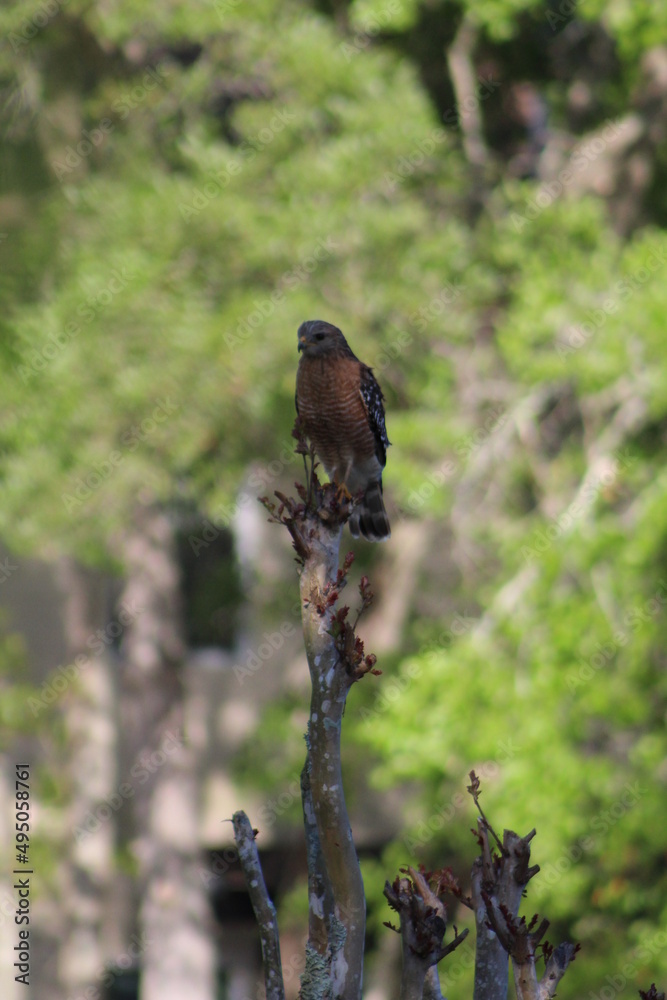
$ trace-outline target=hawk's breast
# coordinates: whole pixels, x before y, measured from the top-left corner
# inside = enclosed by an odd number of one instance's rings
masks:
[[[360,366],[357,360],[335,356],[312,358],[302,357],[297,371],[297,397],[299,414],[306,432],[329,476],[344,472],[347,465],[366,465],[375,455],[375,440],[360,392]]]

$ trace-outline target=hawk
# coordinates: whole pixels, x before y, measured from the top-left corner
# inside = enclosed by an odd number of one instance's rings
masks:
[[[382,541],[390,537],[390,527],[382,496],[382,471],[386,462],[386,450],[390,443],[386,434],[383,395],[370,367],[362,363],[351,350],[341,330],[326,321],[312,320],[301,324],[298,330],[298,351],[302,353],[298,366],[296,384],[296,408],[305,431],[331,480],[346,488],[351,495],[363,493],[361,503],[355,506],[349,522],[351,534],[357,538],[360,533],[369,541]]]

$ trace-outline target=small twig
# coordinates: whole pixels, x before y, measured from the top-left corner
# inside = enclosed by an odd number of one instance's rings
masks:
[[[308,467],[307,458],[305,454],[303,454],[304,472],[306,482],[308,485],[307,502],[307,506],[310,506],[311,498],[311,481],[313,469],[312,465],[309,473]]]
[[[306,479],[307,494],[306,497],[306,507],[310,509],[311,505],[313,492],[313,480],[317,463],[315,455],[315,450],[312,442],[308,442],[303,426],[299,417],[297,415],[292,431],[292,436],[297,442],[295,452],[302,455],[304,464],[304,471]],[[309,472],[307,458],[310,457],[310,470]]]
[[[262,870],[255,839],[255,833],[245,812],[239,811],[232,816],[233,829],[240,863],[255,916],[259,926],[265,982],[266,1000],[284,1000],[285,994],[283,980],[276,910],[269,896]]]
[[[308,470],[308,465],[306,456],[304,456],[304,464],[306,477],[307,487],[306,507],[309,508],[312,506],[313,492],[316,479],[316,468],[318,464],[315,454],[314,446],[311,444],[308,451],[308,456],[310,459],[310,470]]]
[[[362,616],[372,604],[375,596],[373,591],[371,590],[369,580],[367,576],[362,576],[359,585],[359,590],[362,600],[352,627],[355,632],[359,621]]]
[[[467,786],[467,790],[472,797],[475,805],[478,810],[487,830],[492,834],[501,853],[505,856],[505,849],[502,842],[493,829],[483,811],[479,801],[479,797],[481,793],[480,781],[473,769],[472,770],[468,773],[471,780],[471,785]]]

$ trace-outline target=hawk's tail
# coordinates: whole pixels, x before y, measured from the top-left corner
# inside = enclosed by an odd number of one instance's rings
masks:
[[[362,500],[360,505],[356,506],[350,518],[349,525],[352,536],[356,538],[360,534],[370,541],[384,541],[390,537],[390,525],[383,501],[381,479],[369,485]]]

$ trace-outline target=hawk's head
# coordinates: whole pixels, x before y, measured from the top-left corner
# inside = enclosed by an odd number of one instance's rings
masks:
[[[298,330],[298,351],[303,351],[305,357],[317,357],[332,353],[344,353],[349,350],[346,340],[340,329],[327,322],[319,320],[310,320],[302,323]]]

